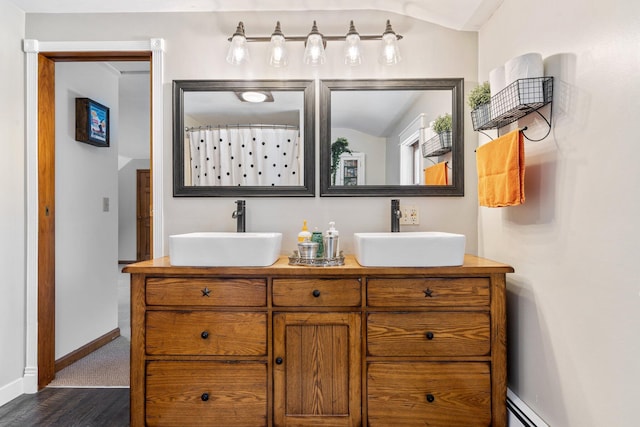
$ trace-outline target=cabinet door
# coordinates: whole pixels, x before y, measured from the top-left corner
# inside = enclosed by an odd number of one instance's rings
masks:
[[[361,426],[361,319],[359,313],[276,313],[273,317],[274,363],[273,367],[274,385],[274,420],[276,426],[306,425],[323,426]]]

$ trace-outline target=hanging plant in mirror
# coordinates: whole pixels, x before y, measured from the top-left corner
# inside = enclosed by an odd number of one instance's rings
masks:
[[[353,154],[352,152],[348,147],[348,142],[347,138],[339,137],[336,141],[332,143],[331,148],[331,153],[332,157],[331,162],[331,168],[332,184],[335,185],[337,171],[339,166],[340,160],[340,156],[345,153]]]

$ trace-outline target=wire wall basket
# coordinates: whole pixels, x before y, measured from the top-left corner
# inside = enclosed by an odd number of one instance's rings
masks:
[[[452,145],[452,131],[447,131],[436,135],[426,141],[422,145],[422,153],[423,157],[431,157],[440,156],[445,154],[451,151]]]
[[[552,102],[553,92],[553,77],[539,77],[531,78],[519,79],[509,85],[491,98],[491,102],[474,109],[471,113],[474,131],[500,128],[509,124],[530,113],[535,111]]]

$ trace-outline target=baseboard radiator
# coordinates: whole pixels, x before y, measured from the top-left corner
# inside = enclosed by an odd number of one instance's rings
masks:
[[[509,388],[507,392],[508,427],[550,427],[536,414],[514,393]]]

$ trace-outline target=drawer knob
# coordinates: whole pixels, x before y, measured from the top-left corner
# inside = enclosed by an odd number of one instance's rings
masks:
[[[203,331],[201,334],[201,338],[203,339],[207,339],[209,335],[210,334],[206,331]]]
[[[428,340],[432,340],[434,338],[434,334],[432,332],[428,332],[426,333],[426,337]]]
[[[206,402],[207,401],[209,400],[209,394],[207,393],[203,393],[201,396],[201,400]]]
[[[283,363],[283,359],[281,357],[277,357],[275,360],[275,363],[279,365],[281,365]]]
[[[427,289],[423,291],[425,295],[425,299],[427,297],[433,297],[433,290],[432,290],[429,288],[427,288]]]
[[[210,295],[211,290],[206,287],[200,292],[202,292],[202,296],[205,297],[209,297]]]
[[[318,297],[319,297],[321,293],[320,292],[320,291],[316,289],[317,290],[313,290],[312,295],[313,293],[313,296],[317,298]]]
[[[426,397],[427,402],[431,403],[434,402],[435,399],[434,395],[430,394],[427,394]]]

